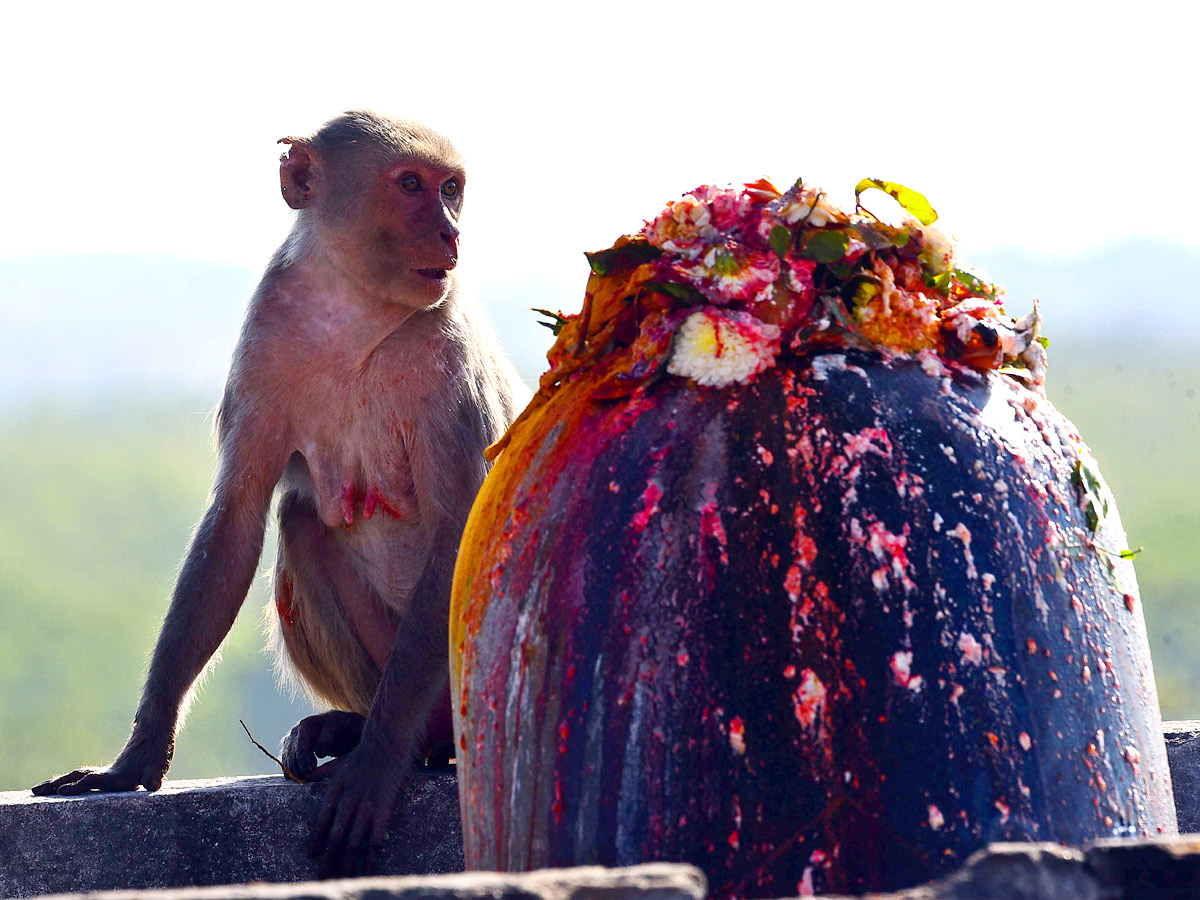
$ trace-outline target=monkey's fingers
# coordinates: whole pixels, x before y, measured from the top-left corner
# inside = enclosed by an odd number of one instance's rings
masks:
[[[91,773],[92,769],[78,769],[71,772],[43,782],[31,788],[31,792],[36,796],[57,795],[61,787],[78,780]]]
[[[309,857],[314,858],[321,857],[327,849],[329,832],[335,816],[339,812],[341,790],[339,783],[335,779],[327,788],[323,802],[313,825],[308,849]]]
[[[136,780],[125,775],[106,771],[98,771],[86,774],[77,781],[61,786],[58,791],[59,796],[67,796],[76,795],[92,791],[111,792],[123,792],[136,790],[139,784]]]
[[[357,810],[353,804],[338,803],[327,824],[319,821],[317,838],[320,842],[319,852],[318,877],[322,879],[328,878],[341,874],[345,861],[345,843],[348,832],[352,829]]]
[[[367,874],[366,869],[369,858],[368,836],[371,831],[372,811],[360,806],[356,812],[354,823],[343,844],[341,872],[348,876],[358,877]]]
[[[389,815],[377,815],[373,821],[368,843],[367,856],[367,874],[378,874],[380,870],[380,858],[385,845],[389,820]]]

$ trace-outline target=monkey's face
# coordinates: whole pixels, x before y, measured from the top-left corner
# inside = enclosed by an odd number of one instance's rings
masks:
[[[453,283],[453,271],[458,261],[459,218],[462,207],[465,176],[460,168],[433,165],[409,158],[383,168],[371,187],[366,191],[365,204],[349,226],[355,233],[349,245],[359,257],[354,263],[368,282],[380,287],[392,301],[421,308],[432,306],[443,300]]]

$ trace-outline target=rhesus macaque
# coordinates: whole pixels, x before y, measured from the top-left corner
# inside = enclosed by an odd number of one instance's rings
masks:
[[[465,177],[462,161],[448,140],[420,124],[357,111],[334,118],[309,138],[285,138],[279,173],[283,197],[299,214],[251,299],[216,419],[219,460],[209,505],[191,542],[155,647],[128,743],[110,767],[74,771],[33,788],[39,795],[159,788],[172,758],[175,735],[190,690],[232,626],[258,566],[271,499],[278,488],[279,545],[273,580],[272,644],[307,692],[333,709],[301,720],[283,741],[283,763],[300,778],[330,778],[312,837],[324,874],[361,870],[366,855],[381,845],[399,789],[413,763],[452,738],[448,690],[448,609],[453,566],[464,521],[486,471],[483,449],[503,433],[526,391],[475,307],[460,298],[454,280]]]

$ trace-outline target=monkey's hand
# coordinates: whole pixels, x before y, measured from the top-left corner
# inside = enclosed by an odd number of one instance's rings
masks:
[[[173,742],[162,743],[135,735],[131,738],[122,752],[109,767],[81,768],[32,787],[32,793],[37,796],[56,795],[76,795],[92,791],[109,792],[132,791],[143,785],[150,792],[160,788],[173,754]]]
[[[318,877],[350,876],[376,871],[379,853],[385,841],[387,830],[401,787],[410,768],[411,748],[399,749],[377,733],[365,731],[359,745],[346,756],[323,765],[312,773],[312,780],[329,777],[324,800],[314,826],[309,855],[319,858]]]
[[[366,718],[356,713],[335,710],[304,718],[293,727],[283,741],[281,751],[282,762],[289,772],[298,778],[307,780],[317,768],[319,757],[343,757],[358,746]]]

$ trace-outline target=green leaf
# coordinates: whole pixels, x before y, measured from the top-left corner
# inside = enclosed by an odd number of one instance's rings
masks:
[[[871,224],[863,222],[855,224],[852,229],[869,249],[875,251],[890,249],[894,246],[893,240],[879,228]]]
[[[924,225],[931,225],[937,220],[938,215],[929,202],[922,194],[898,183],[878,179],[864,178],[855,187],[856,203],[861,193],[870,188],[879,189],[894,197],[902,207]]]
[[[832,263],[842,259],[848,246],[849,240],[844,232],[833,230],[815,232],[807,241],[799,253],[803,258],[810,259],[820,263]]]
[[[1048,349],[1050,345],[1050,338],[1043,336],[1039,336],[1036,340],[1041,344],[1044,349]]]
[[[1085,456],[1076,463],[1072,476],[1072,481],[1082,492],[1084,500],[1084,509],[1088,527],[1094,532],[1098,529],[1099,525],[1108,514],[1108,507],[1104,483],[1094,459]]]
[[[531,311],[545,316],[553,321],[539,321],[538,324],[550,329],[555,336],[559,334],[565,324],[569,321],[568,318],[546,309],[531,308]]]
[[[1134,559],[1144,551],[1144,547],[1139,547],[1135,549],[1125,549],[1120,552],[1120,558],[1125,559]]]
[[[644,241],[635,241],[620,246],[601,251],[585,254],[593,273],[600,275],[605,275],[622,268],[635,268],[646,262],[659,258],[663,254],[661,250]]]
[[[769,237],[770,246],[782,260],[785,256],[792,243],[792,233],[786,226],[778,225],[771,230]]]

